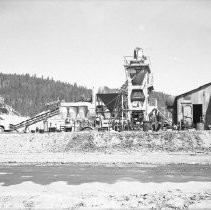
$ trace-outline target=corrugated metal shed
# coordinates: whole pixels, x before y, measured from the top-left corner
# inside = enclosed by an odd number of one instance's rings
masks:
[[[192,125],[196,127],[197,123],[204,121],[206,127],[208,127],[208,125],[211,125],[211,83],[208,83],[204,85],[192,90],[185,93],[177,96],[175,99],[175,120],[173,121],[179,122],[184,121],[187,125],[188,126],[192,126]]]

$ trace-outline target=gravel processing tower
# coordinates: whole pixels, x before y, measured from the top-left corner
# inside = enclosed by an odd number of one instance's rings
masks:
[[[124,66],[126,74],[127,84],[127,90],[128,116],[127,116],[129,120],[130,120],[134,123],[139,122],[148,121],[148,114],[152,111],[152,107],[156,106],[157,105],[151,106],[150,107],[149,96],[150,93],[153,89],[153,79],[150,67],[150,61],[149,57],[148,57],[143,54],[143,50],[140,48],[135,48],[133,56],[125,56],[124,59]]]

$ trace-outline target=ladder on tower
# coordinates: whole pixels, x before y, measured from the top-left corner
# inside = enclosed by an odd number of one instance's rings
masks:
[[[42,121],[47,120],[47,119],[59,114],[59,107],[56,108],[48,111],[46,111],[46,112],[35,116],[31,118],[14,125],[11,124],[10,126],[11,130],[17,130],[21,128],[25,127],[25,130],[30,126],[38,122]]]

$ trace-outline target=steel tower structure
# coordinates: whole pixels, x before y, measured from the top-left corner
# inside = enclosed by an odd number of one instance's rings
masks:
[[[134,124],[141,123],[144,121],[148,121],[149,105],[149,96],[151,92],[153,89],[153,77],[151,72],[151,68],[150,61],[149,57],[145,56],[142,49],[137,47],[134,51],[133,56],[125,56],[124,59],[124,66],[126,75],[127,91],[127,118]]]

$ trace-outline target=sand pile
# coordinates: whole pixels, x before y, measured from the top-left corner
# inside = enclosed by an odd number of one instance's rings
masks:
[[[211,132],[205,131],[175,131],[154,133],[136,132],[100,132],[92,131],[88,132],[57,133],[41,134],[0,134],[0,154],[13,153],[39,153],[50,152],[57,153],[80,152],[107,152],[124,151],[131,152],[129,151],[152,152],[200,152],[205,153],[211,151]]]

